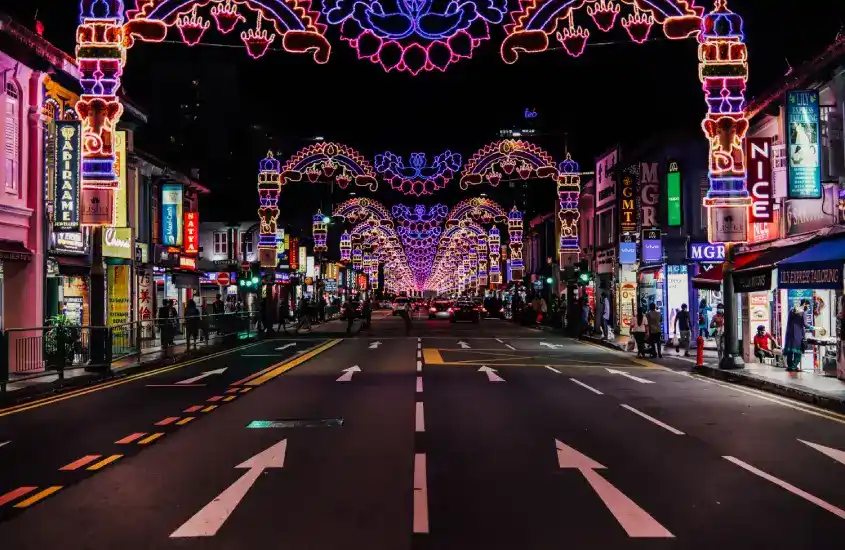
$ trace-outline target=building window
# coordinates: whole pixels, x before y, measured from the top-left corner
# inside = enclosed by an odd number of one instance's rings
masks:
[[[78,116],[76,111],[73,107],[69,107],[64,110],[63,120],[68,121],[73,121],[78,120]]]
[[[248,255],[248,256],[253,254],[253,232],[246,232],[242,234],[242,239],[244,250],[244,254]]]
[[[51,98],[47,98],[44,103],[43,110],[43,116],[48,120],[59,120],[59,114],[61,111],[61,107],[55,99]]]
[[[224,232],[214,232],[213,236],[214,254],[217,255],[224,255],[228,254],[228,245],[227,234],[224,230]]]
[[[4,182],[6,191],[13,194],[18,192],[20,176],[20,91],[14,82],[7,82],[5,90],[4,121],[5,134],[4,139]]]

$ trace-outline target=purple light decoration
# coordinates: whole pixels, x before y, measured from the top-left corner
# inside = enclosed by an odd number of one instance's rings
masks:
[[[502,276],[500,267],[501,249],[501,241],[500,232],[497,227],[492,227],[489,232],[488,236],[489,258],[490,263],[489,268],[489,282],[495,284],[501,284],[502,280]]]
[[[422,290],[431,275],[438,244],[442,231],[441,225],[448,215],[448,209],[445,205],[437,204],[427,209],[424,205],[416,205],[413,210],[404,205],[395,205],[392,209],[392,214],[397,223],[396,230],[401,240],[407,256],[408,263],[413,273],[417,288]]]
[[[348,231],[344,231],[340,239],[340,249],[341,257],[340,261],[345,264],[349,263],[351,261],[352,247],[352,241],[351,236]]]
[[[277,243],[276,229],[279,214],[278,201],[281,190],[280,162],[274,156],[272,152],[268,152],[267,157],[259,161],[258,193],[259,191],[259,208],[258,213],[260,221],[258,248],[269,248],[276,249]]]
[[[325,252],[327,249],[326,241],[327,237],[327,226],[323,219],[324,215],[319,209],[316,214],[313,215],[312,220],[312,234],[314,242],[314,252]]]
[[[352,251],[352,259],[353,269],[361,271],[363,266],[363,253],[361,248],[354,248]]]
[[[579,254],[580,248],[578,230],[578,224],[580,217],[579,205],[580,193],[580,165],[572,159],[568,152],[566,158],[560,165],[559,170],[560,174],[557,183],[557,188],[559,203],[558,217],[560,222],[560,233],[559,248],[560,262],[563,263],[562,256],[566,254]]]
[[[522,279],[522,273],[524,266],[522,255],[523,221],[523,214],[514,206],[508,214],[509,247],[511,252],[510,263],[512,274],[512,279],[518,281]]]
[[[458,154],[447,150],[434,158],[433,162],[429,165],[425,153],[411,153],[407,166],[401,157],[389,151],[375,156],[375,168],[390,184],[392,188],[405,194],[414,196],[431,195],[436,191],[444,188],[462,166],[462,157]]]

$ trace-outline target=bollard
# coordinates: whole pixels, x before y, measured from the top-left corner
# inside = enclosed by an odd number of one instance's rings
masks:
[[[700,335],[697,339],[697,344],[696,367],[699,368],[704,366],[704,341],[705,343],[704,337]]]

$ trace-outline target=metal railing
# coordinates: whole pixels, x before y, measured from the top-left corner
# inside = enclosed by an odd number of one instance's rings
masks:
[[[114,364],[128,358],[157,354],[166,357],[172,354],[177,346],[185,346],[186,350],[229,342],[233,343],[256,336],[259,323],[258,315],[252,312],[232,312],[166,320],[139,321],[109,327],[63,325],[10,329],[0,333],[0,392],[4,392],[10,380],[16,381],[42,377],[53,372],[63,381],[66,369],[83,368],[93,371],[110,371]]]

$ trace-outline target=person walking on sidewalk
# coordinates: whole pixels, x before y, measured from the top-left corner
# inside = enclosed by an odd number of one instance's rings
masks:
[[[355,318],[356,318],[356,309],[350,299],[344,303],[343,307],[342,318],[347,321],[347,326],[346,331],[347,335],[351,335]]]
[[[645,345],[648,326],[646,317],[642,308],[639,308],[637,315],[631,319],[631,333],[636,343],[637,349],[637,358],[645,358],[646,345]]]
[[[717,344],[717,353],[720,362],[723,356],[725,344],[724,339],[724,326],[725,320],[723,307],[720,303],[717,307],[716,313],[711,321],[710,328],[714,329],[712,333],[716,340]]]
[[[289,306],[287,298],[285,298],[280,300],[279,305],[279,330],[287,333],[286,324],[289,319]]]
[[[397,304],[397,308],[398,314],[403,320],[405,327],[405,331],[406,335],[410,334],[412,326],[409,309],[410,305],[410,301],[399,301]]]
[[[676,341],[676,352],[680,355],[680,349],[684,349],[684,355],[689,356],[690,341],[691,333],[690,315],[687,304],[681,304],[681,310],[677,312],[674,323],[674,330],[677,338],[678,332],[680,332],[680,339]]]
[[[602,293],[602,314],[601,323],[602,339],[606,340],[610,338],[609,330],[610,318],[610,304],[609,299],[606,293]]]
[[[307,324],[307,328],[309,332],[312,330],[312,324],[311,313],[308,301],[303,297],[299,303],[297,315],[298,315],[298,324],[294,332],[297,333]]]
[[[806,346],[805,333],[814,328],[807,323],[807,312],[810,306],[809,300],[803,299],[800,304],[795,306],[789,313],[787,321],[784,342],[784,351],[786,358],[788,372],[796,372],[801,370],[800,366],[802,357]]]
[[[657,357],[662,358],[662,351],[660,343],[662,332],[662,313],[657,309],[656,305],[653,301],[649,307],[649,311],[647,315],[648,335],[648,341],[651,348],[652,357]]]
[[[194,349],[197,349],[197,343],[199,335],[200,316],[200,312],[196,305],[195,301],[192,299],[187,301],[185,313],[186,337],[186,350],[190,350],[192,339],[194,344]]]

